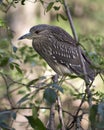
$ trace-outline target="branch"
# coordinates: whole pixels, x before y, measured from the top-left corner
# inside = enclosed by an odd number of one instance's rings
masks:
[[[50,115],[48,124],[47,129],[48,130],[55,130],[55,119],[54,121],[55,115],[55,104],[54,102],[51,106],[50,111]]]
[[[83,69],[84,77],[86,85],[86,92],[88,96],[88,101],[90,108],[92,105],[92,96],[91,92],[89,88],[89,80],[87,76],[87,73],[83,58],[81,53],[81,49],[79,45],[78,47],[78,51],[81,63],[82,69]],[[68,20],[70,24],[73,35],[75,40],[78,42],[78,38],[74,25],[71,15],[69,8],[68,8],[66,0],[63,0],[64,4],[65,11],[68,18]]]
[[[8,113],[9,112],[15,110],[19,110],[32,109],[34,107],[22,107],[18,106],[20,107],[14,107],[10,109],[2,110],[0,110],[0,114]],[[50,110],[51,108],[50,107],[40,106],[41,107],[34,106],[38,109],[43,109]],[[63,110],[61,111],[71,116],[72,117],[74,117],[72,114],[65,110]],[[58,109],[59,108],[55,108],[56,112]]]
[[[65,11],[68,18],[68,21],[71,27],[72,32],[75,40],[78,42],[78,38],[74,25],[71,15],[69,8],[68,8],[66,0],[63,0],[64,4]]]
[[[7,80],[5,76],[6,75],[1,74],[2,77],[5,83],[7,92],[6,91],[6,95],[11,107],[13,107],[14,106],[13,101],[9,93],[9,86],[7,82]]]
[[[62,110],[61,100],[59,96],[58,95],[57,101],[58,107],[58,111],[60,123],[62,126],[61,125],[61,130],[67,130],[65,128],[65,124],[64,123]]]
[[[68,19],[68,20],[70,24],[73,35],[75,40],[78,42],[78,38],[74,25],[71,15],[69,8],[68,8],[66,0],[62,0],[64,1],[64,5],[65,9]],[[78,47],[78,51],[81,62],[84,74],[85,78],[85,81],[88,82],[87,74],[85,66],[81,52],[81,50],[79,46]]]
[[[55,130],[55,118],[54,120],[55,116],[55,102],[51,104],[50,113],[49,122],[48,120],[47,130]],[[53,83],[57,83],[58,81],[58,75],[55,75],[52,77]]]

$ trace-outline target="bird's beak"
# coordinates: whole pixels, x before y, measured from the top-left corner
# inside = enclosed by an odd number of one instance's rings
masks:
[[[18,40],[27,39],[31,39],[31,33],[28,33],[24,35],[19,38]]]

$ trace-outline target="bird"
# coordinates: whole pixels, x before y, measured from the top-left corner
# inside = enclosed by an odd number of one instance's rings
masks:
[[[78,50],[78,43],[70,34],[60,27],[51,25],[43,24],[40,24],[36,25],[31,28],[30,29],[29,33],[26,34],[20,37],[19,40],[28,39],[32,40],[32,45],[34,49],[48,64],[58,75],[65,76],[73,74],[73,73],[85,80],[85,76],[82,65],[81,59],[83,57],[83,62],[86,70],[86,74],[88,81],[89,82],[93,81],[96,75],[95,69],[92,66],[92,64],[90,60],[85,54],[84,50],[82,48],[80,49],[81,53],[81,58],[80,57]]]

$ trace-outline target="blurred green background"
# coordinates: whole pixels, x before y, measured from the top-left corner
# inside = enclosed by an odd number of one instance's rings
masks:
[[[10,108],[10,101],[8,101],[8,88],[9,86],[10,97],[12,100],[12,104],[16,104],[22,96],[27,94],[28,90],[30,93],[30,89],[23,85],[28,83],[37,77],[37,79],[34,84],[36,85],[42,80],[42,76],[51,76],[52,71],[47,65],[45,61],[32,49],[31,45],[31,41],[27,40],[21,42],[17,39],[22,35],[28,32],[31,27],[37,24],[48,24],[60,26],[72,35],[68,20],[67,21],[63,6],[58,2],[54,3],[54,6],[58,6],[59,10],[52,8],[47,13],[47,6],[53,0],[45,0],[43,5],[39,2],[29,1],[31,0],[23,1],[17,1],[19,0],[11,1],[7,0],[0,2],[0,76],[0,100],[3,102],[0,102],[0,108],[1,110],[5,108]],[[104,0],[67,0],[72,16],[77,33],[79,38],[79,42],[83,45],[86,50],[86,54],[90,57],[94,64],[98,66],[102,70],[100,71],[104,70]],[[65,93],[61,95],[63,103],[66,109],[73,111],[77,108],[80,101],[81,95],[77,95],[73,103],[72,100],[72,96],[78,91],[82,93],[84,92],[83,81],[79,79],[72,79],[68,78],[63,85],[64,91]],[[104,93],[104,85],[103,81],[100,76],[97,76],[94,82],[93,86],[95,86],[92,91],[96,92],[97,91]],[[42,93],[39,93],[34,102],[41,102],[42,97]],[[48,115],[45,110],[41,111],[47,116],[45,117],[41,114],[42,119],[45,120]],[[88,125],[88,121],[84,121],[83,124],[87,130]],[[99,93],[96,97],[97,103],[100,98]],[[19,130],[21,127],[18,128],[18,125],[14,124]],[[83,106],[87,108],[88,103]],[[22,119],[19,116],[17,120]],[[70,103],[74,105],[70,106]],[[6,77],[6,82],[4,81]],[[24,112],[31,113],[26,111]],[[7,75],[7,77],[4,76]],[[100,97],[103,98],[103,96]],[[24,118],[23,119],[25,122]]]

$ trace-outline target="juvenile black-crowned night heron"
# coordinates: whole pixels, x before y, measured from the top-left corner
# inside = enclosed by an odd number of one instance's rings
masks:
[[[30,39],[32,40],[32,44],[34,49],[48,64],[57,74],[62,75],[67,75],[73,73],[77,74],[78,76],[83,78],[84,80],[84,74],[82,66],[82,61],[81,63],[80,57],[78,51],[78,47],[76,43],[77,43],[66,31],[61,28],[56,26],[53,26],[42,24],[41,25],[37,25],[31,28],[29,33],[24,35],[19,38],[19,40],[24,39]],[[89,81],[93,81],[95,77],[95,70],[91,67],[91,63],[87,57],[85,55],[83,51],[81,51],[81,53],[84,63],[84,65],[86,69],[86,75]]]

